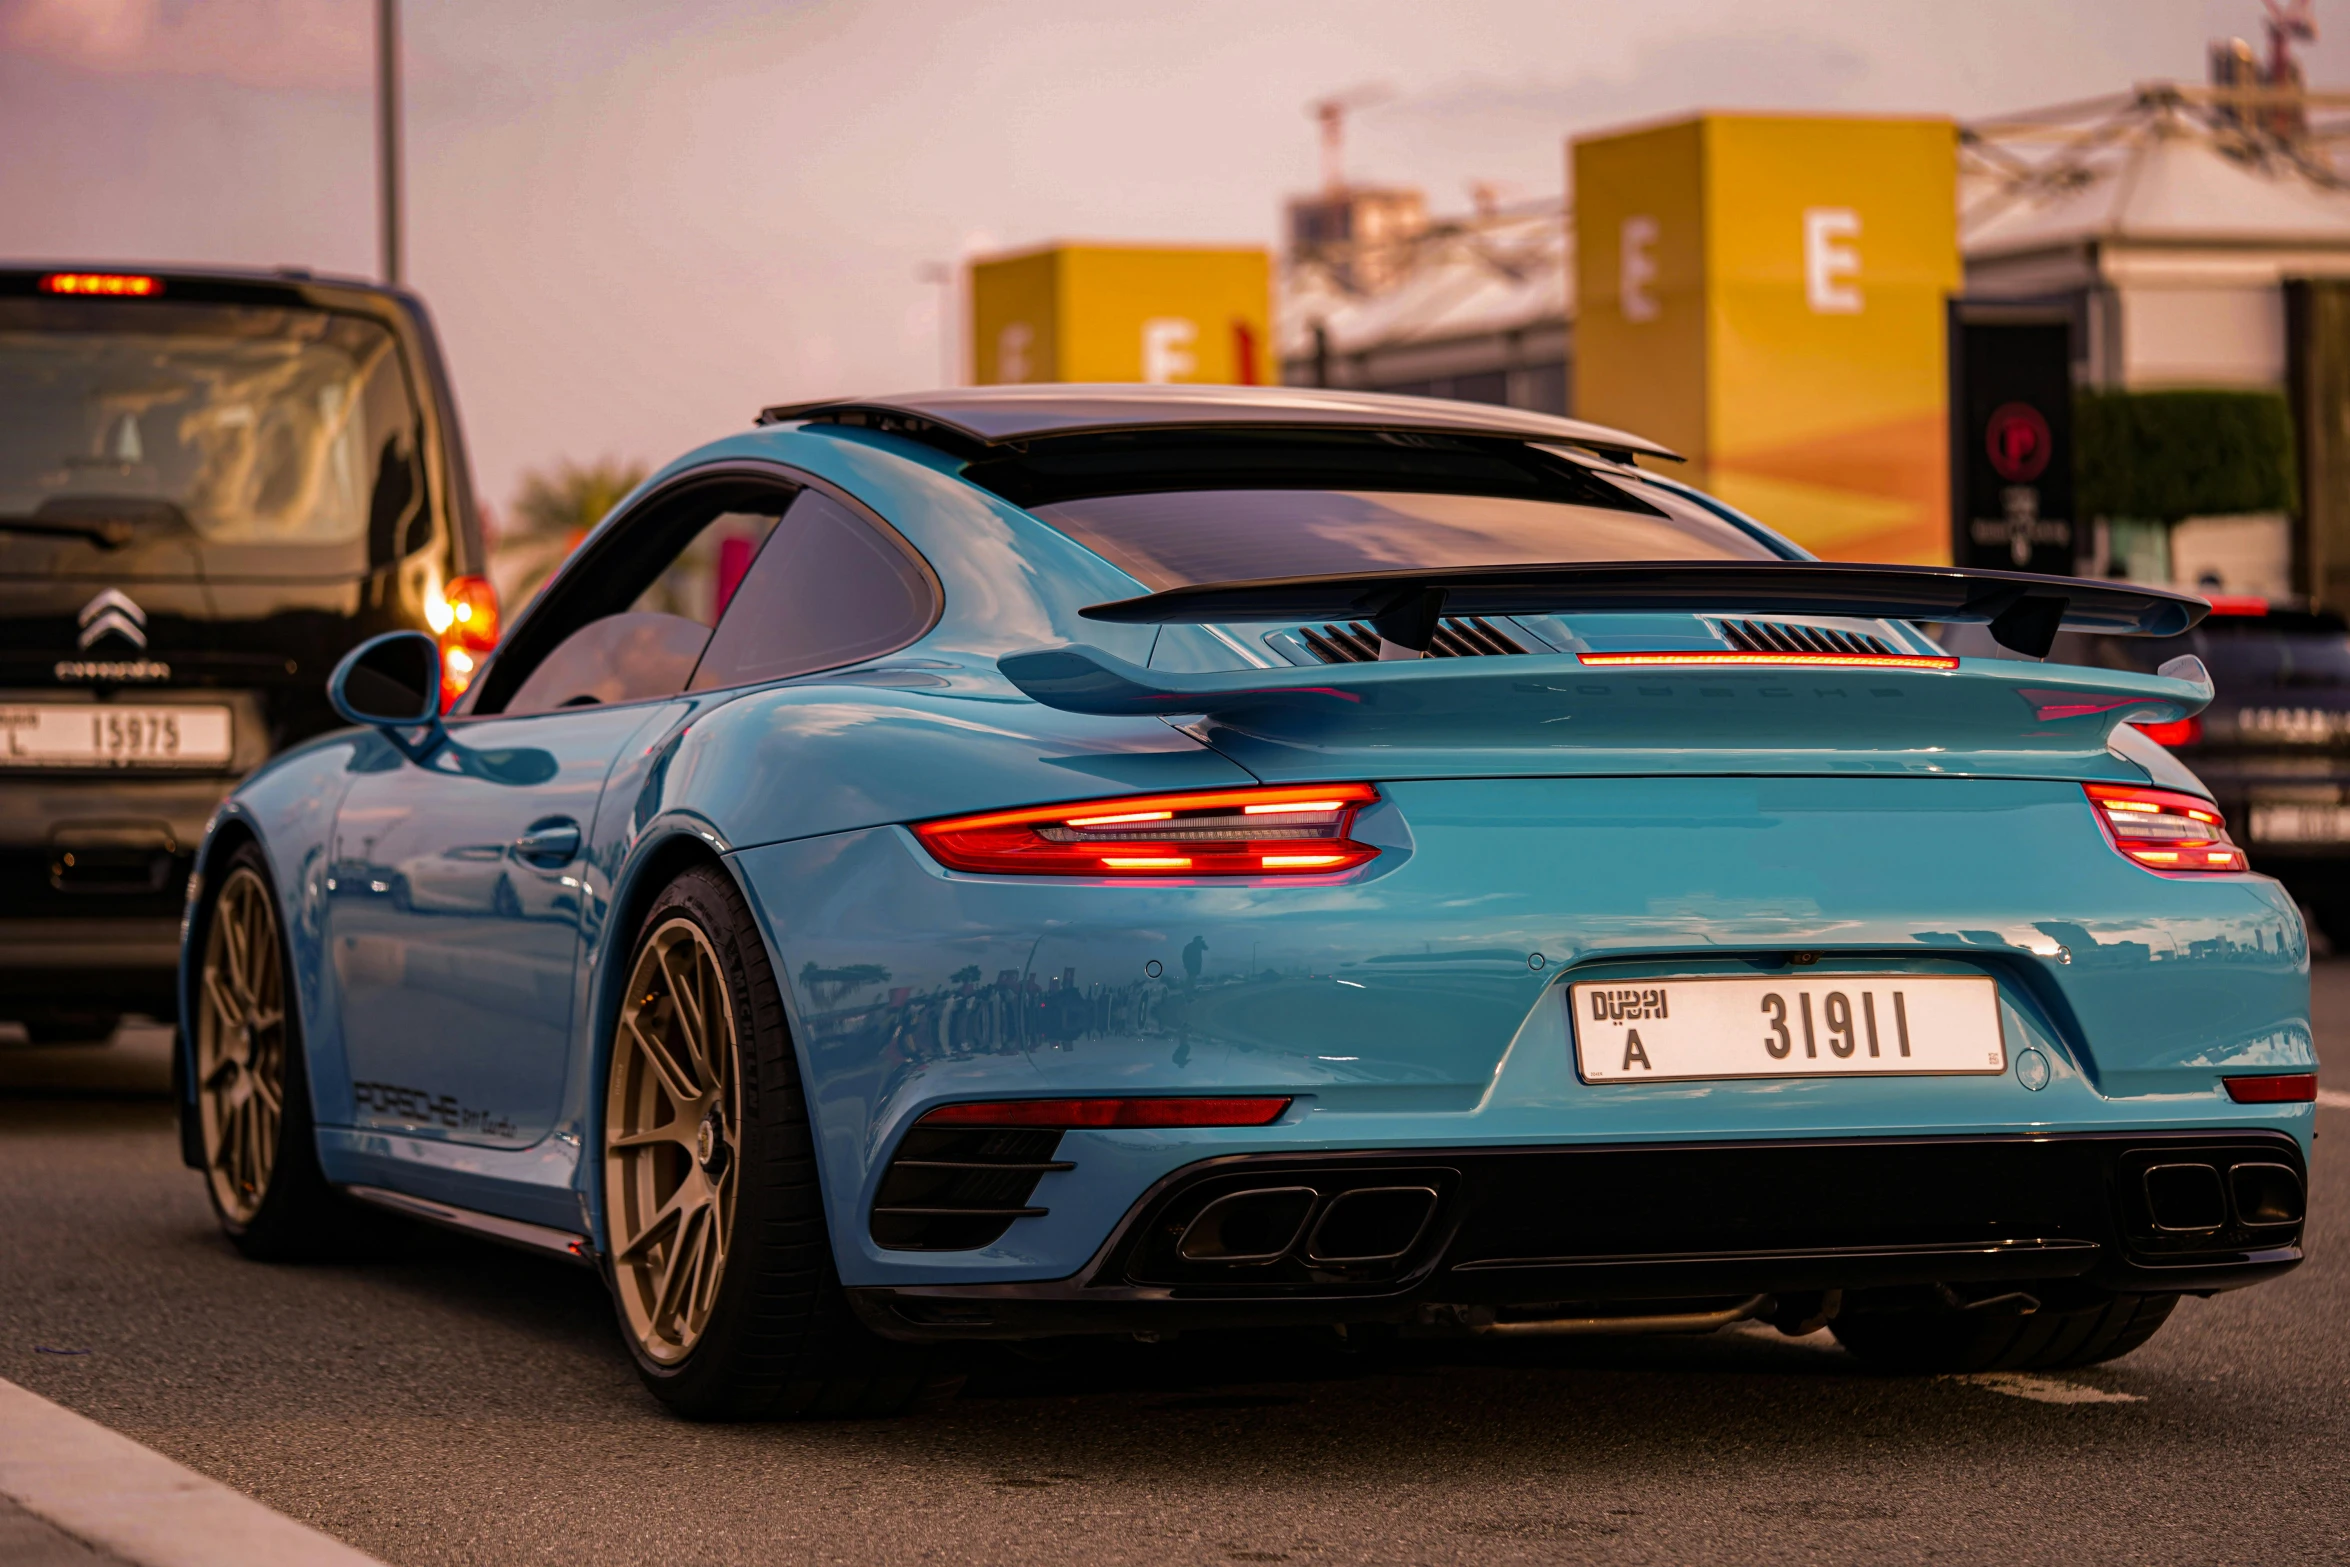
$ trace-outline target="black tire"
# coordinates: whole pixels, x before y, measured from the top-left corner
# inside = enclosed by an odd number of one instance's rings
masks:
[[[1966,1373],[1999,1370],[2057,1370],[2091,1365],[2123,1357],[2146,1343],[2171,1315],[2179,1297],[2173,1294],[2118,1294],[2043,1306],[2026,1314],[2018,1302],[1962,1311],[1940,1303],[1903,1309],[1870,1310],[1866,1301],[1852,1301],[1830,1325],[1838,1340],[1872,1370],[1907,1373]]]
[[[215,1024],[200,978],[197,1017],[191,1020],[188,1046],[208,1198],[225,1235],[249,1259],[278,1261],[340,1255],[364,1228],[352,1204],[326,1182],[319,1163],[299,1017],[290,1002],[291,964],[283,920],[264,858],[249,842],[238,849],[214,877],[191,935],[192,948],[209,968],[214,950],[211,940],[224,895],[240,885],[240,871],[256,879],[267,904],[279,980],[279,1038],[260,1074],[273,1078],[279,1104],[265,1177],[237,1201],[225,1197],[221,1167],[226,1151],[216,1120],[207,1121],[204,1029]]]
[[[37,1046],[83,1045],[97,1046],[109,1044],[120,1022],[120,1013],[93,1011],[50,1011],[28,1016],[21,1021],[30,1043]]]
[[[685,870],[655,899],[631,948],[628,972],[633,979],[657,934],[673,940],[678,919],[690,921],[710,943],[732,1012],[739,1110],[727,1161],[734,1174],[730,1241],[705,1323],[680,1358],[665,1361],[648,1352],[623,1292],[643,1285],[619,1258],[606,1258],[623,1336],[647,1389],[676,1414],[698,1420],[889,1416],[952,1394],[963,1378],[936,1349],[884,1340],[858,1322],[839,1283],[825,1220],[815,1148],[797,1063],[772,966],[747,904],[728,874],[713,865]],[[608,1246],[618,1244],[620,1201],[612,1139],[614,1084],[607,1077],[601,1166]],[[621,1052],[614,1049],[610,1073],[621,1072]]]

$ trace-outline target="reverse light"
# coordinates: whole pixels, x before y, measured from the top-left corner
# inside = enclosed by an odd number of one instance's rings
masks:
[[[461,575],[451,579],[436,596],[429,596],[425,606],[426,619],[441,647],[443,672],[442,707],[445,713],[462,697],[487,654],[495,648],[500,630],[500,605],[494,583],[480,575]]]
[[[1652,652],[1582,653],[1575,656],[1586,667],[1798,667],[1956,669],[1961,661],[1955,656],[1933,655],[1743,651],[1656,651]]]
[[[1379,797],[1372,785],[1355,783],[1238,789],[1056,805],[919,823],[912,830],[935,859],[951,869],[998,874],[1080,876],[1208,877],[1324,874],[1351,869],[1377,856],[1378,848],[1349,838],[1355,814]]]
[[[1093,1129],[1162,1128],[1268,1125],[1279,1118],[1293,1101],[1286,1097],[1161,1097],[1021,1100],[950,1104],[927,1111],[917,1124],[923,1127],[958,1126],[975,1127]]]
[[[2148,738],[2169,749],[2198,743],[2202,736],[2202,723],[2200,717],[2192,717],[2160,723],[2141,723],[2133,725]]]
[[[38,285],[42,292],[65,295],[114,297],[154,297],[162,292],[162,280],[148,275],[61,272],[44,275]]]
[[[2243,851],[2232,842],[2218,809],[2201,797],[2170,791],[2091,783],[2083,786],[2110,841],[2121,854],[2151,870],[2167,873],[2208,874],[2242,872],[2249,867]]]
[[[2237,1103],[2310,1103],[2315,1101],[2317,1092],[2317,1076],[2309,1073],[2225,1077],[2222,1082],[2231,1100]]]

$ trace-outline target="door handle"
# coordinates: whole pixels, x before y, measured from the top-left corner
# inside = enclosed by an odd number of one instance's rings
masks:
[[[512,842],[512,851],[517,858],[535,865],[554,867],[567,863],[577,855],[583,839],[578,823],[567,818],[552,818],[534,824]]]

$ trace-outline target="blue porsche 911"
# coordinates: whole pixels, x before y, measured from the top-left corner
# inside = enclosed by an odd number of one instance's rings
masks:
[[[2144,672],[2045,663],[2059,631],[2177,636],[2206,606],[2155,588],[1975,570],[1827,563],[1658,470],[1673,455],[1629,433],[1497,407],[1296,389],[1025,386],[784,407],[663,469],[587,538],[462,691],[423,633],[384,635],[344,660],[330,694],[354,725],[271,760],[218,811],[190,887],[182,970],[183,1147],[232,1239],[256,1258],[310,1254],[346,1235],[357,1201],[575,1257],[605,1274],[634,1360],[660,1400],[698,1418],[892,1411],[943,1383],[968,1340],[1307,1327],[1381,1336],[1695,1332],[1750,1318],[1838,1339],[1890,1371],[2081,1366],[2145,1343],[2180,1299],[2272,1279],[2300,1261],[2315,1086],[2304,927],[2291,899],[2247,865],[2198,779],[2132,725],[2183,720],[2214,694],[2193,656]],[[2012,657],[1955,658],[1917,627],[1975,624]]]

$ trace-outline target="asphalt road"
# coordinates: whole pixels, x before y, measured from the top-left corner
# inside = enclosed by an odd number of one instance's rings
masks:
[[[1364,1359],[1305,1342],[1118,1344],[1046,1364],[995,1363],[941,1411],[898,1422],[701,1428],[669,1419],[638,1389],[594,1280],[558,1264],[423,1232],[366,1263],[271,1268],[242,1262],[214,1233],[196,1178],[176,1163],[158,1034],[127,1034],[107,1050],[0,1052],[0,1373],[393,1563],[1750,1563],[1805,1561],[2282,1563],[2350,1560],[2350,1110],[2321,1108],[2311,1263],[2273,1285],[2184,1305],[2152,1344],[2119,1364],[2053,1379],[1899,1379],[1864,1375],[1825,1333],[1795,1342],[1758,1327],[1696,1340],[1427,1348]],[[2350,1091],[2350,962],[2319,971],[2319,1037],[2337,1058],[2326,1085]]]

